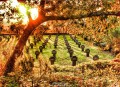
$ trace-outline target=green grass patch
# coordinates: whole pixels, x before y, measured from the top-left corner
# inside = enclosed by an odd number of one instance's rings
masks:
[[[77,39],[80,43],[81,41],[81,44],[85,45],[85,49],[88,48],[90,49],[90,57],[86,57],[86,53],[81,51],[81,47],[80,49],[77,44],[71,39],[69,35],[65,35],[71,47],[74,50],[74,54],[72,54],[78,57],[77,65],[78,64],[85,62],[90,62],[92,61],[92,57],[95,55],[99,55],[100,59],[104,60],[105,58],[105,60],[108,59],[113,59],[114,57],[113,55],[107,52],[101,51],[99,48],[99,47],[94,46],[89,43],[90,42],[85,41],[80,37],[78,38],[77,36]],[[58,38],[58,45],[56,49],[55,50],[57,51],[55,64],[64,65],[71,65],[72,63],[67,49],[63,38],[63,35],[59,35]],[[49,59],[52,55],[52,50],[54,50],[54,43],[56,36],[57,35],[52,35],[47,44],[45,49],[43,49],[43,53],[41,55],[44,57],[42,58]],[[48,38],[48,35],[44,35],[43,37],[44,39],[43,41],[39,41],[34,47],[34,49],[30,49],[30,55],[35,58],[35,51],[38,50],[39,52],[39,46],[41,46],[45,39]],[[33,42],[33,38],[31,35],[30,39],[31,41],[29,42]]]

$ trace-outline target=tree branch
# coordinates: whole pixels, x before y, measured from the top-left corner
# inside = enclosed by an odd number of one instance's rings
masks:
[[[45,15],[45,10],[44,9],[46,0],[41,0],[40,5],[41,12],[44,17]]]
[[[104,16],[104,15],[108,16],[109,15],[120,16],[120,12],[115,12],[111,11],[113,12],[94,12],[86,14],[81,15],[83,14],[79,15],[74,15],[65,17],[63,16],[46,16],[46,19],[49,20],[62,20],[75,19],[79,19],[88,17],[99,16]]]

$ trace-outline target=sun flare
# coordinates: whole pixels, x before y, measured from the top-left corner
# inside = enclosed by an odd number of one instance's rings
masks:
[[[23,20],[22,18],[23,23],[21,24],[27,24],[29,21],[29,19],[27,15],[27,11],[26,7],[25,7],[21,5],[20,4],[18,8],[20,13],[21,15],[22,13],[22,16]]]
[[[38,16],[38,8],[31,8],[30,10],[30,14],[33,20],[35,20]]]
[[[12,8],[16,8],[17,9],[19,13],[18,13],[20,16],[22,20],[22,24],[26,25],[27,23],[28,25],[29,19],[28,14],[30,13],[31,18],[34,20],[38,18],[38,7],[34,7],[34,6],[31,7],[25,4],[21,3],[16,0],[9,0],[8,3],[10,3],[10,4]]]

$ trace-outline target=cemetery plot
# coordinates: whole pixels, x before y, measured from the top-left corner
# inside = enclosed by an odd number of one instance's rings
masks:
[[[99,50],[98,49],[97,47],[91,47],[83,40],[81,38],[75,37],[72,35],[44,35],[42,40],[38,39],[37,40],[34,36],[30,36],[30,37],[27,42],[23,52],[24,55],[32,57],[35,59],[38,59],[39,55],[40,55],[44,56],[42,57],[50,61],[52,65],[53,64],[68,65],[73,65],[73,66],[83,62],[97,61],[95,60],[102,59],[112,58],[114,57],[109,54],[110,53],[106,53],[106,54]],[[17,42],[17,38],[15,38],[12,36],[8,36],[8,37],[4,36],[0,36],[1,41],[1,46],[11,43],[13,40],[13,42]],[[9,48],[7,47],[5,48],[3,47],[3,52],[2,50],[0,55],[4,57],[3,59],[5,59],[5,58],[4,54],[2,53],[6,53],[7,55],[7,51],[4,50],[5,49]],[[16,43],[13,43],[9,45],[13,45]],[[73,59],[75,56],[76,60]],[[4,43],[2,43],[3,42],[4,40]],[[53,61],[54,59],[54,63]],[[8,39],[9,38],[9,41]]]
[[[86,62],[95,61],[99,59],[103,59],[114,58],[109,53],[105,53],[108,55],[104,56],[104,54],[105,52],[98,50],[98,48],[93,46],[93,47],[88,45],[84,40],[78,37],[74,37],[73,35],[44,35],[42,40],[38,39],[37,40],[34,36],[30,36],[23,51],[23,55],[33,57],[34,59],[38,59],[39,55],[42,55],[44,59],[49,60],[51,64],[68,65],[74,66],[83,62]],[[8,47],[4,48],[5,43],[6,44],[13,42],[11,41],[16,42],[12,44],[14,45],[17,41],[17,38],[13,37],[14,36],[10,37],[9,41],[8,41],[7,37],[0,36],[1,41],[0,43],[3,48],[3,50],[0,51],[1,52],[1,56],[5,59],[5,55],[7,55],[7,53],[4,49],[8,49],[6,48]],[[5,41],[4,42],[4,43],[1,42]]]
[[[109,55],[112,59],[113,57],[113,56],[111,57],[112,56],[108,53],[107,58],[106,57],[102,55],[103,52],[99,50],[98,50],[97,46],[95,49],[91,48],[88,44],[87,46],[87,42],[86,42],[80,38],[76,37],[75,38],[71,35],[51,35],[47,36],[49,35],[44,35],[43,38],[44,39],[35,43],[37,44],[34,44],[34,37],[31,37],[29,45],[29,53],[33,58],[37,58],[39,56],[37,55],[42,55],[43,57],[44,58],[50,61],[51,64],[68,65],[72,65],[74,66],[80,63],[84,62],[88,62],[96,60],[105,58],[106,59],[110,57],[108,57]]]

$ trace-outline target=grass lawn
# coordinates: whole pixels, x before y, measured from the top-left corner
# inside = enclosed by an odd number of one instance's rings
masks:
[[[92,59],[94,55],[99,55],[99,58],[103,60],[109,59],[113,59],[114,57],[114,56],[107,52],[101,51],[99,48],[99,47],[94,46],[89,43],[90,42],[84,41],[81,37],[77,37],[77,39],[80,43],[81,41],[81,44],[85,45],[85,49],[88,48],[89,48],[91,52],[90,53],[90,57],[86,57],[86,53],[81,51],[81,47],[80,49],[77,44],[71,39],[69,35],[66,35],[66,37],[68,41],[68,42],[73,50],[74,50],[74,54],[72,54],[78,57],[78,59],[77,64],[85,62],[89,62],[93,61]],[[56,49],[55,50],[57,51],[55,64],[62,65],[71,65],[71,63],[72,63],[68,52],[63,38],[63,35],[59,35],[58,38],[58,45]],[[54,50],[54,43],[56,36],[57,35],[51,35],[51,37],[48,42],[45,48],[44,50],[43,48],[43,53],[41,53],[43,57],[43,58],[48,59],[52,56],[52,50]],[[34,49],[30,49],[30,55],[35,58],[35,51],[38,50],[39,52],[39,46],[41,46],[43,41],[41,42],[39,42],[36,44],[37,45],[32,48]],[[49,35],[45,35],[43,36],[44,40],[49,37],[47,36]],[[32,39],[30,39],[31,41],[29,42],[33,43],[34,39],[33,41],[33,37],[29,37]]]

